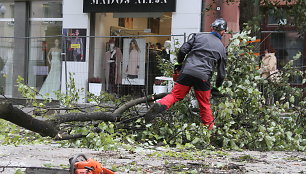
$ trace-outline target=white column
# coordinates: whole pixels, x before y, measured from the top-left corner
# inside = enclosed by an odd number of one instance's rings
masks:
[[[180,34],[184,34],[185,32],[187,36],[191,33],[200,32],[201,24],[201,16],[202,0],[177,0],[176,12],[172,13],[172,31],[171,33],[175,35]],[[179,42],[181,43],[185,42],[183,37],[179,37]]]
[[[89,14],[85,13],[83,13],[83,0],[63,0],[63,29],[87,29],[87,35],[89,35],[89,27],[90,21]],[[77,89],[81,89],[84,88],[86,92],[87,91],[88,85],[87,81],[88,79],[88,70],[89,48],[89,40],[87,37],[86,42],[86,62],[67,62],[67,72],[68,84],[69,82],[69,73],[75,73],[74,77]],[[63,62],[62,65],[62,79],[61,90],[64,94],[66,91],[65,66],[65,62]],[[86,101],[81,98],[85,98],[86,93],[84,92],[80,93],[80,99],[78,102],[81,103]]]

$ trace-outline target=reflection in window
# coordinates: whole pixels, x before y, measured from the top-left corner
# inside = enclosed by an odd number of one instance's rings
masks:
[[[61,18],[62,16],[62,10],[61,3],[55,2],[46,2],[43,4],[44,18]]]
[[[276,51],[276,55],[278,63],[278,69],[282,69],[283,66],[291,60],[293,60],[293,57],[297,55],[299,52],[303,53],[304,51],[304,38],[301,38],[299,34],[296,32],[282,32],[280,33],[272,33],[271,36],[271,45]],[[298,60],[295,60],[293,66],[298,67],[302,69],[304,58],[302,55]],[[300,77],[299,79],[295,79],[294,82],[298,83],[302,82],[301,81]]]
[[[43,2],[35,1],[31,3],[31,18],[62,18],[62,2],[56,1],[52,2]]]

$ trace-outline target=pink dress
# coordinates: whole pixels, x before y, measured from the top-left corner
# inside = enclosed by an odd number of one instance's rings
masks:
[[[129,53],[129,58],[127,70],[127,74],[130,75],[138,75],[139,65],[139,52],[136,50],[131,50],[130,55]]]

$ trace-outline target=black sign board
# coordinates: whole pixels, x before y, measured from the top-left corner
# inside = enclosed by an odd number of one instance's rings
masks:
[[[83,11],[84,13],[97,12],[175,12],[176,8],[176,0],[83,0]]]

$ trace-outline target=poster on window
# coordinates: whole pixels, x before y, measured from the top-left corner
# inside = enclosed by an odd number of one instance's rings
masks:
[[[122,84],[129,85],[144,85],[145,81],[145,48],[146,44],[144,39],[124,39],[123,46],[123,59],[122,74],[123,72],[122,79]]]
[[[86,29],[63,29],[63,34],[68,37],[65,37],[66,56],[66,61],[85,62],[86,54],[86,36]]]

